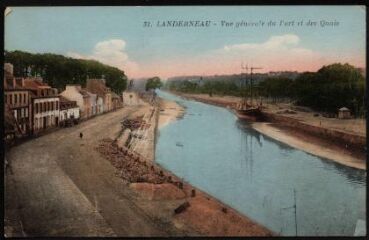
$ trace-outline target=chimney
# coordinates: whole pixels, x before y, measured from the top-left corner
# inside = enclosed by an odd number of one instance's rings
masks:
[[[13,68],[14,70],[14,68],[12,64],[10,63],[5,63],[4,66],[4,70],[6,75],[9,76],[13,76],[14,72]]]

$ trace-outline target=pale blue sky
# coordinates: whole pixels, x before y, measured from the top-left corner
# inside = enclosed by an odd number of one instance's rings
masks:
[[[264,44],[274,36],[294,35],[298,37],[298,43],[292,43],[294,55],[285,54],[291,58],[297,57],[296,52],[310,51],[308,57],[319,59],[351,61],[355,64],[365,63],[365,8],[357,6],[295,6],[273,6],[189,7],[14,7],[12,13],[5,18],[5,50],[21,50],[37,53],[49,52],[66,55],[100,59],[104,62],[124,69],[133,76],[143,76],[154,74],[157,68],[157,75],[165,76],[180,74],[195,74],[200,72],[199,67],[195,68],[196,61],[205,62],[213,56],[218,60],[212,64],[222,73],[219,69],[220,59],[224,59],[226,65],[238,61],[244,56],[252,56],[260,64],[273,65],[259,57],[269,52],[257,53],[249,53],[247,49],[232,55],[218,52],[225,47],[242,44]],[[223,28],[219,26],[220,20],[233,21],[282,20],[302,20],[306,21],[310,19],[315,21],[326,20],[339,20],[339,27],[277,27]],[[218,25],[207,28],[143,28],[143,21],[151,21],[155,24],[157,20],[211,20]],[[104,54],[96,53],[96,45],[100,42],[108,42],[113,39],[124,41],[125,45],[117,50],[119,54],[111,53],[119,61],[110,60]],[[292,47],[288,44],[280,48],[276,54],[281,52],[286,46],[290,51]],[[223,72],[235,71],[225,67]],[[204,70],[204,74],[208,73],[211,69]],[[309,65],[302,61],[300,65]],[[179,69],[182,64],[185,69]]]

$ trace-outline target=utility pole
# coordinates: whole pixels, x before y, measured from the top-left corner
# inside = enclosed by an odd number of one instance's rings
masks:
[[[297,212],[296,197],[296,191],[294,187],[294,209],[295,225],[295,236],[297,236]]]
[[[281,208],[281,210],[285,210],[289,209],[294,208],[294,212],[295,228],[295,236],[297,236],[298,231],[297,224],[298,226],[297,221],[297,211],[296,196],[296,192],[295,188],[293,189],[294,195],[294,205],[293,205],[289,207]]]

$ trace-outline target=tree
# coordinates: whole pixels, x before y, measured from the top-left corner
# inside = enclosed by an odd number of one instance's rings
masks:
[[[41,76],[47,84],[61,90],[63,90],[66,84],[79,84],[83,86],[86,84],[87,75],[91,78],[100,78],[104,74],[106,81],[106,85],[119,95],[126,88],[127,82],[127,77],[123,71],[117,68],[103,64],[97,61],[92,60],[74,59],[60,55],[47,53],[43,54],[33,54],[21,51],[13,51],[11,52],[5,51],[5,61],[14,65],[14,75],[18,77],[25,77],[29,75],[34,76]]]
[[[145,85],[145,90],[148,91],[148,90],[153,89],[161,88],[163,84],[162,83],[159,77],[154,77],[149,79],[148,79]]]
[[[321,68],[315,73],[306,73],[297,78],[293,88],[295,95],[298,104],[308,106],[321,111],[332,112],[336,112],[339,108],[344,106],[349,108],[355,115],[363,115],[362,109],[364,102],[364,97],[365,81],[358,69],[348,64],[343,64],[335,63]]]

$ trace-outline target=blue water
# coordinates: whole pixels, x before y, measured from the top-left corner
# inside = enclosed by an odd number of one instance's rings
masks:
[[[187,109],[183,119],[173,122],[160,130],[156,150],[156,162],[193,185],[204,191],[278,234],[285,235],[295,235],[294,193],[296,189],[297,229],[297,235],[309,236],[316,235],[353,235],[357,219],[366,219],[365,198],[366,192],[366,172],[338,164],[332,161],[323,159],[290,147],[261,134],[249,127],[247,123],[242,123],[227,109],[183,99],[166,92],[158,91],[158,95],[163,98],[176,101]]]

